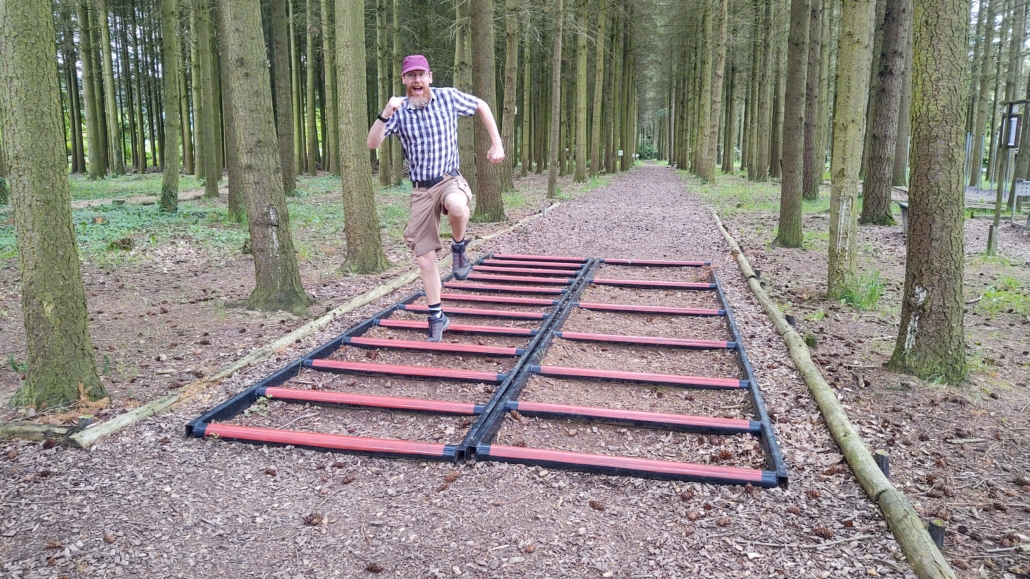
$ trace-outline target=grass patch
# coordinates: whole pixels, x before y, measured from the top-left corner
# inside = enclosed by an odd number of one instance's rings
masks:
[[[1010,313],[1022,316],[1030,313],[1030,296],[1019,280],[1012,276],[1003,276],[998,281],[996,285],[992,285],[985,288],[983,297],[977,305],[977,312],[993,318],[1002,313]]]
[[[877,306],[883,294],[884,286],[884,281],[879,271],[875,271],[870,274],[862,274],[854,284],[843,288],[840,298],[841,303],[850,305],[855,308],[861,310],[871,310]]]
[[[159,196],[163,177],[161,173],[152,173],[143,175],[108,176],[107,178],[91,181],[84,175],[69,175],[69,182],[73,201],[81,201],[110,198],[116,199],[142,195]],[[179,191],[193,190],[202,187],[202,181],[190,175],[179,175]]]

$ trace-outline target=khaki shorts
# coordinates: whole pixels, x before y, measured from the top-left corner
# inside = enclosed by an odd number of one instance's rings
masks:
[[[452,193],[464,194],[467,205],[471,204],[472,196],[470,186],[462,176],[453,177],[449,176],[430,189],[416,188],[412,190],[410,201],[410,218],[403,234],[404,240],[417,256],[437,251],[443,247],[439,234],[441,213],[447,215],[444,199]]]

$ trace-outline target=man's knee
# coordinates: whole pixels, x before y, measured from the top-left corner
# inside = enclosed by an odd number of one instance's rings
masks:
[[[436,258],[436,252],[428,252],[416,256],[416,262],[420,268],[425,269],[431,266],[435,266]]]
[[[467,217],[469,214],[468,198],[462,192],[456,192],[448,195],[444,200],[444,205],[447,209],[448,215],[452,215],[456,217]]]

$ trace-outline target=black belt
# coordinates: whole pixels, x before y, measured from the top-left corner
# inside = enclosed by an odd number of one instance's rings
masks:
[[[445,175],[424,181],[412,181],[413,188],[423,188],[428,189],[433,187],[443,181],[447,176],[455,177],[460,175],[459,170],[452,170]]]

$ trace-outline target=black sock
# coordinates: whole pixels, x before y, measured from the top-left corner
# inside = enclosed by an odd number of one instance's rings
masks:
[[[435,304],[431,304],[428,306],[429,312],[429,316],[433,318],[439,318],[442,314],[442,306],[440,302]]]
[[[458,241],[452,241],[452,245],[454,248],[464,250],[467,243],[467,242],[463,236],[462,240]]]

